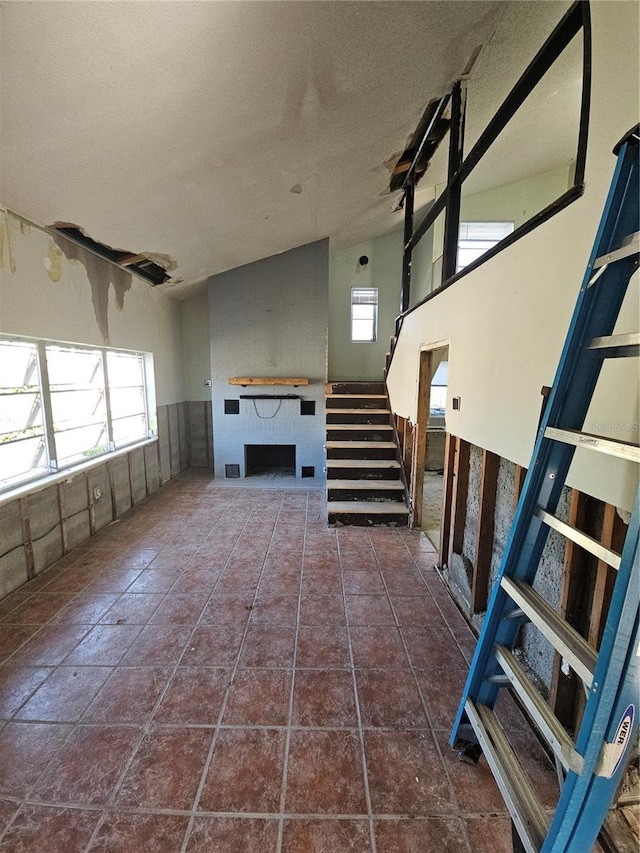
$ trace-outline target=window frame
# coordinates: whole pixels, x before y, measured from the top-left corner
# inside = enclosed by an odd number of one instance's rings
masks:
[[[153,355],[147,352],[121,348],[117,348],[7,334],[0,334],[0,343],[26,344],[35,348],[39,392],[42,413],[44,453],[46,462],[36,473],[25,472],[25,476],[14,477],[9,480],[0,480],[0,497],[4,497],[6,493],[37,483],[60,473],[87,466],[141,444],[157,439]],[[62,349],[99,353],[99,360],[97,369],[101,371],[106,417],[106,449],[91,455],[91,447],[80,451],[90,455],[85,459],[73,458],[60,465],[56,443],[56,431],[52,403],[52,394],[59,393],[52,389],[49,373],[49,362],[47,358],[47,349],[57,347]],[[142,383],[134,387],[142,389],[144,408],[144,434],[125,442],[116,444],[114,437],[108,366],[108,353],[123,353],[140,358]],[[23,439],[17,438],[3,443],[9,445]],[[134,415],[141,416],[137,410]]]
[[[376,343],[378,338],[379,290],[377,287],[352,287],[350,293],[350,341],[355,344],[366,343],[364,344]],[[354,321],[363,321],[365,320],[370,321],[372,336],[369,338],[358,338],[354,337]],[[372,305],[372,318],[362,318],[354,317],[354,306]],[[375,301],[360,301],[354,300],[354,294],[368,292],[375,296]]]

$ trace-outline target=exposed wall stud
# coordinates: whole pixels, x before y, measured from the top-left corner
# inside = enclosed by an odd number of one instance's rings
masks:
[[[454,489],[454,474],[457,438],[447,432],[445,438],[444,476],[443,485],[443,500],[440,543],[439,568],[443,569],[448,566],[450,559],[450,547],[453,497]]]
[[[419,528],[422,522],[422,514],[424,475],[428,438],[428,423],[430,411],[430,406],[432,351],[423,349],[420,353],[417,412],[417,423],[414,429],[410,484],[411,494],[411,526]]]
[[[487,606],[493,541],[495,509],[497,488],[498,472],[500,457],[496,454],[483,449],[482,454],[482,468],[476,541],[476,549],[472,584],[471,603],[471,613],[486,611]]]
[[[35,566],[30,522],[28,510],[28,501],[26,497],[18,499],[21,522],[23,544],[25,552],[27,580],[35,577]]]

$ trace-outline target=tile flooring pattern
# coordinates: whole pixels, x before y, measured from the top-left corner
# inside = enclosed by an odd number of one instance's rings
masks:
[[[162,853],[343,853],[448,853],[511,850],[510,829],[502,800],[484,761],[475,769],[459,762],[447,746],[447,737],[475,641],[435,572],[433,549],[421,533],[395,529],[327,528],[324,492],[219,487],[204,473],[188,472],[0,603],[0,849],[3,853],[92,851]],[[505,708],[506,721],[530,755],[533,771],[553,802],[552,777],[513,708]]]

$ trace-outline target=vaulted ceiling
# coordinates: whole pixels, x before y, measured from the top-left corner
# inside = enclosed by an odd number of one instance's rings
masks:
[[[462,71],[477,47],[489,41],[509,3],[498,0],[395,2],[273,2],[249,0],[245,2],[87,2],[3,2],[0,7],[0,203],[40,224],[71,223],[90,237],[113,248],[148,255],[169,269],[171,279],[160,288],[183,299],[207,276],[328,236],[345,247],[388,231],[401,215],[391,213],[398,196],[386,193],[392,168],[430,100],[442,94]]]

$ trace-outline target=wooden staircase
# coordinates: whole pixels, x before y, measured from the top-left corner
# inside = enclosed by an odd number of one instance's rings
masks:
[[[384,382],[329,382],[326,389],[327,508],[329,524],[369,526],[379,525],[394,526],[407,526],[409,513],[405,501],[405,492],[385,387]]]

